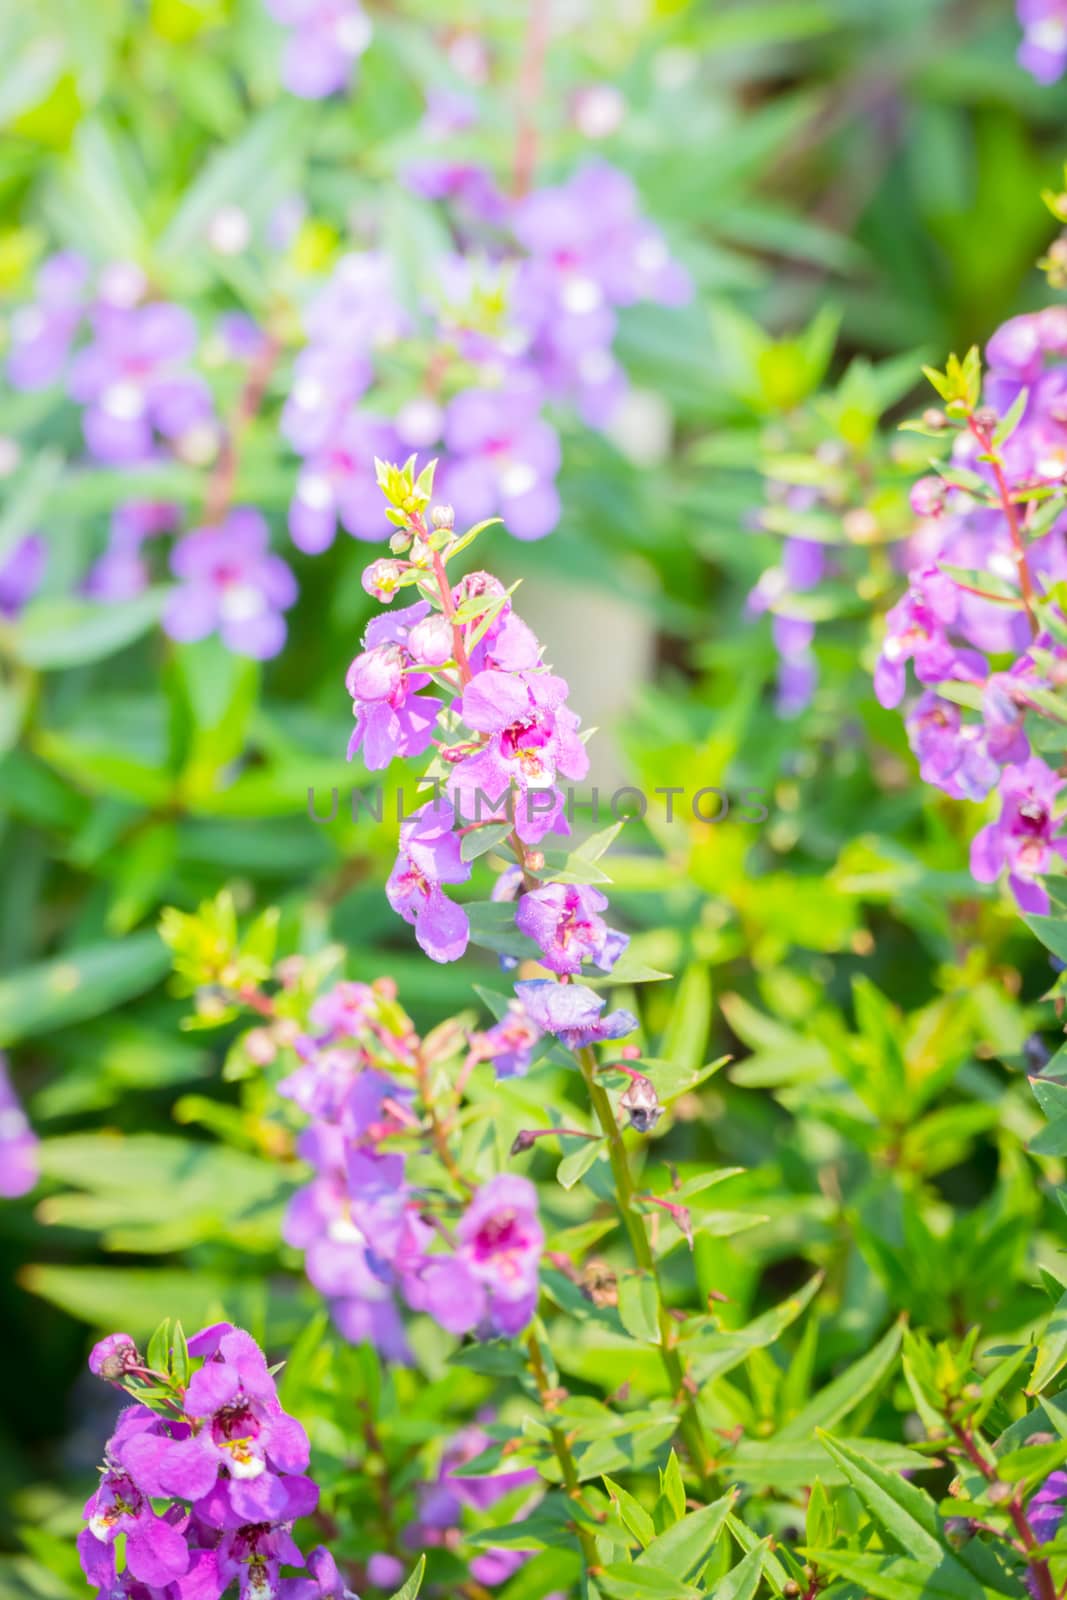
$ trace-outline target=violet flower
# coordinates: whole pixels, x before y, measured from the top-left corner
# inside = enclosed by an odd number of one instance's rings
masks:
[[[538,1272],[544,1234],[538,1218],[536,1188],[526,1179],[505,1173],[490,1180],[479,1189],[456,1229],[457,1249],[453,1255],[431,1255],[409,1275],[405,1287],[411,1305],[427,1312],[448,1331],[459,1335],[480,1328],[485,1332],[510,1337],[522,1331],[534,1314],[538,1291]]]
[[[354,64],[370,44],[372,32],[370,21],[355,0],[264,0],[266,8],[275,19],[291,30],[285,44],[282,66],[282,80],[288,91],[302,98],[322,99],[347,87]]]
[[[1010,888],[1020,908],[1027,913],[1048,914],[1050,897],[1037,880],[1059,858],[1067,857],[1067,838],[1056,836],[1061,819],[1053,816],[1053,807],[1065,781],[1038,757],[1032,757],[1021,766],[1005,768],[1000,784],[1001,816],[981,830],[972,841],[970,862],[972,874],[978,883],[994,883],[1006,869]]]
[[[8,1199],[20,1197],[34,1188],[38,1178],[37,1145],[38,1140],[24,1112],[12,1085],[5,1056],[0,1052],[0,1197]]]
[[[259,511],[246,507],[230,511],[219,526],[199,528],[183,537],[172,550],[171,567],[180,582],[168,598],[162,621],[170,637],[183,642],[198,640],[217,631],[228,650],[257,659],[269,659],[283,648],[287,631],[283,614],[297,599],[297,584],[287,563],[269,549],[269,527]]]
[[[1051,84],[1061,77],[1067,65],[1067,3],[1063,0],[1018,0],[1017,7],[1019,19],[1023,27],[1023,39],[1018,51],[1018,59],[1020,66],[1043,85]]]
[[[600,915],[608,906],[608,899],[601,891],[591,886],[550,883],[522,895],[515,915],[517,929],[541,947],[543,966],[559,974],[578,974],[586,960],[591,961],[605,971],[609,971],[629,942],[628,937],[609,928]]]
[[[544,1031],[556,1035],[568,1049],[578,1049],[600,1042],[622,1038],[635,1031],[638,1025],[636,1017],[628,1011],[617,1009],[604,1016],[605,998],[582,986],[572,983],[561,984],[547,979],[533,979],[515,984],[515,993],[531,1020]]]
[[[196,325],[188,310],[173,304],[158,302],[131,308],[98,307],[93,316],[94,339],[74,357],[67,383],[72,397],[86,407],[82,426],[88,450],[99,460],[116,466],[146,461],[153,455],[156,434],[175,441],[214,414],[210,392],[203,380],[187,368],[198,344]]]
[[[390,906],[414,928],[419,945],[430,958],[442,963],[458,959],[466,949],[469,938],[469,923],[466,913],[445,896],[440,885],[466,882],[471,874],[471,863],[462,860],[459,837],[454,831],[455,813],[447,802],[432,800],[404,821],[400,830],[400,853],[385,887]]]
[[[472,524],[500,514],[512,536],[525,540],[540,539],[553,530],[560,516],[560,503],[554,480],[562,458],[557,434],[540,415],[541,394],[537,387],[510,385],[499,390],[467,389],[455,397],[445,413],[444,434],[448,455],[440,470],[439,495],[454,506],[458,521]]]
[[[15,543],[11,549],[0,557],[0,618],[9,621],[16,620],[24,607],[34,596],[43,581],[46,558],[46,548],[43,538],[38,534],[27,534]]]

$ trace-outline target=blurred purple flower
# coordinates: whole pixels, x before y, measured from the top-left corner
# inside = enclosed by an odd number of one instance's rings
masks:
[[[38,1180],[37,1146],[38,1140],[23,1110],[10,1079],[6,1058],[0,1052],[0,1198],[16,1198],[32,1190]]]
[[[86,260],[72,252],[63,252],[49,258],[37,272],[34,301],[15,312],[11,320],[7,374],[11,386],[22,391],[43,388],[56,381],[65,368],[73,340],[86,309],[89,269]]]
[[[94,337],[74,358],[67,383],[72,397],[84,406],[83,430],[88,450],[99,460],[119,466],[145,460],[153,454],[155,433],[173,441],[213,416],[211,392],[201,378],[187,369],[197,344],[196,324],[188,311],[174,304],[158,302],[128,309],[99,306],[92,317]]]
[[[5,555],[0,555],[0,617],[10,621],[15,620],[25,605],[33,598],[43,579],[46,559],[46,548],[43,538],[36,533],[23,536]]]
[[[371,22],[355,0],[264,0],[267,11],[279,22],[291,30],[285,44],[282,66],[282,80],[288,91],[302,98],[320,99],[342,90],[348,85],[354,63],[368,47],[372,34]]]
[[[263,660],[278,655],[286,639],[286,624],[282,615],[297,599],[297,585],[289,566],[269,549],[269,529],[260,512],[250,508],[235,508],[219,526],[201,528],[186,535],[173,548],[170,565],[179,583],[169,596],[163,618],[164,628],[171,637],[182,642],[197,640],[217,631],[226,647],[236,653]]]
[[[540,539],[552,531],[560,516],[560,504],[554,481],[561,461],[558,435],[540,415],[540,395],[535,387],[514,385],[497,390],[469,389],[458,394],[445,412],[444,436],[448,455],[440,470],[439,495],[455,507],[458,522],[467,525],[500,514],[512,536],[525,540]]]

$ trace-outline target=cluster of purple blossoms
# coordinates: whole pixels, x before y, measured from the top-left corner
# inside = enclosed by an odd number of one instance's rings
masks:
[[[982,403],[967,405],[946,478],[922,478],[912,490],[912,507],[920,520],[911,540],[908,590],[890,612],[874,679],[876,696],[885,707],[899,706],[906,694],[908,662],[922,693],[907,711],[906,726],[924,779],[954,797],[980,802],[996,791],[1000,801],[1000,816],[975,836],[970,867],[977,882],[990,883],[1004,875],[1024,912],[1046,913],[1050,901],[1039,879],[1067,854],[1067,840],[1059,837],[1064,779],[1032,747],[1025,719],[1042,711],[1041,700],[1067,680],[1067,632],[1060,611],[1047,597],[1067,575],[1060,496],[1067,464],[1067,312],[1059,307],[1010,320],[989,341]]]
[[[1067,68],[1067,0],[1018,0],[1017,8],[1019,20],[1023,28],[1023,38],[1018,51],[1018,63],[1041,84],[1050,84],[1059,79]]]
[[[381,979],[373,985],[341,981],[314,1002],[307,1032],[292,1040],[300,1065],[278,1087],[310,1120],[298,1139],[298,1153],[315,1169],[314,1179],[291,1198],[283,1230],[287,1243],[304,1251],[307,1276],[328,1301],[336,1327],[349,1342],[370,1341],[391,1360],[410,1360],[400,1305],[429,1314],[454,1335],[511,1336],[526,1326],[535,1309],[543,1239],[533,1186],[521,1177],[493,1178],[476,1191],[452,1228],[440,1227],[429,1197],[409,1185],[405,1156],[394,1148],[398,1137],[419,1129],[410,1087],[421,1042],[395,1003],[394,986]]]
[[[459,1470],[484,1451],[492,1441],[483,1426],[490,1418],[484,1418],[463,1428],[447,1442],[433,1480],[419,1486],[417,1518],[404,1532],[405,1545],[414,1550],[440,1547],[451,1548],[461,1541],[464,1509],[486,1512],[506,1496],[526,1488],[532,1493],[511,1520],[520,1521],[533,1510],[540,1496],[535,1493],[541,1481],[534,1468],[482,1476],[458,1476]],[[507,1581],[529,1558],[533,1552],[510,1548],[489,1548],[478,1553],[470,1562],[470,1575],[477,1583],[493,1588]]]
[[[657,230],[642,217],[630,179],[602,162],[588,165],[566,183],[508,201],[483,169],[442,159],[421,163],[406,176],[418,193],[448,207],[459,252],[435,264],[433,293],[416,307],[403,306],[388,262],[377,254],[347,254],[305,312],[306,347],[297,358],[281,431],[303,461],[290,511],[290,531],[299,549],[315,554],[331,544],[338,524],[358,539],[380,539],[385,523],[373,492],[375,458],[394,459],[410,450],[435,452],[441,459],[439,487],[466,525],[499,514],[517,539],[540,539],[557,525],[561,508],[555,482],[561,459],[559,436],[543,414],[548,403],[572,403],[590,425],[605,426],[626,390],[625,377],[613,353],[618,309],[646,299],[677,305],[689,296],[689,283]],[[377,357],[407,339],[420,376],[416,389],[388,420],[365,399],[375,382]],[[446,106],[441,113],[450,128],[469,115]],[[471,237],[466,222],[474,214],[478,226]]]
[[[37,1183],[37,1138],[23,1110],[11,1082],[5,1057],[0,1052],[0,1198],[17,1198],[30,1191]]]
[[[195,465],[207,465],[218,457],[222,436],[210,388],[195,366],[202,342],[191,313],[172,303],[152,298],[144,274],[133,264],[118,262],[94,272],[82,257],[66,252],[47,259],[37,275],[33,300],[13,316],[7,373],[14,388],[35,389],[61,384],[81,409],[82,434],[89,456],[98,463],[127,470],[135,493],[137,472],[173,458]],[[283,647],[286,631],[283,615],[298,593],[293,575],[281,558],[270,553],[267,524],[257,511],[241,508],[219,512],[214,525],[186,534],[170,551],[170,568],[177,582],[168,599],[162,624],[172,638],[190,641],[217,632],[230,650],[257,658],[274,657]],[[84,580],[84,593],[102,603],[122,602],[142,593],[152,578],[149,542],[179,529],[179,509],[173,505],[135,497],[118,505],[112,517],[107,546]],[[44,557],[43,542],[31,535],[0,561],[0,616],[13,617],[39,585]],[[265,337],[250,319],[232,315],[220,320],[217,342],[227,360],[250,364],[263,359]]]
[[[410,607],[374,619],[346,678],[356,722],[348,757],[362,751],[369,768],[434,749],[429,773],[439,792],[401,825],[399,854],[386,888],[391,905],[410,924],[423,951],[439,963],[460,958],[471,934],[467,913],[444,891],[469,879],[481,829],[492,827],[516,859],[496,878],[491,900],[513,905],[516,935],[527,940],[541,967],[557,977],[520,982],[504,1019],[472,1041],[472,1059],[493,1059],[500,1075],[522,1075],[546,1033],[577,1049],[632,1033],[637,1020],[624,1010],[604,1014],[604,998],[575,981],[589,966],[610,973],[629,940],[606,921],[607,897],[592,885],[553,880],[541,847],[548,835],[571,832],[558,780],[581,781],[589,760],[565,682],[543,666],[541,645],[513,608],[504,587],[490,573],[473,572],[452,586],[446,565],[456,546],[453,507],[438,507],[426,521],[433,467],[415,479],[413,460],[403,469],[376,464],[395,528],[392,560],[374,562],[364,575],[364,587],[385,600],[413,582],[425,597]]]
[[[288,91],[301,98],[318,100],[345,89],[350,81],[354,64],[369,46],[372,33],[370,21],[356,0],[264,0],[268,13],[288,30],[282,58],[282,80]]]
[[[293,1523],[315,1511],[320,1491],[307,1472],[310,1454],[304,1427],[282,1409],[265,1357],[251,1336],[225,1322],[204,1329],[188,1341],[188,1354],[201,1363],[183,1384],[147,1369],[130,1336],[116,1332],[97,1344],[90,1357],[90,1370],[119,1387],[132,1383],[153,1389],[161,1409],[137,1403],[123,1411],[108,1445],[101,1481],[85,1507],[86,1526],[77,1539],[83,1574],[102,1600],[217,1600],[236,1580],[243,1600],[345,1600],[347,1592],[332,1556],[321,1546],[305,1558],[292,1537]],[[304,1569],[308,1576],[281,1576],[282,1567]]]
[[[13,316],[6,375],[15,389],[35,390],[63,382],[70,397],[82,407],[82,430],[91,457],[110,466],[134,467],[159,459],[166,451],[194,453],[205,429],[214,429],[214,408],[209,388],[192,367],[198,344],[198,330],[190,313],[173,303],[149,298],[149,286],[140,269],[129,263],[114,263],[94,274],[85,258],[69,252],[49,257],[37,274],[33,300]]]

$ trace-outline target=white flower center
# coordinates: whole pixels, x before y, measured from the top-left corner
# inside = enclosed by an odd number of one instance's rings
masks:
[[[396,427],[404,441],[412,447],[428,447],[440,437],[443,419],[441,408],[433,400],[425,399],[414,399],[402,408],[396,418]]]
[[[242,582],[234,582],[224,586],[220,599],[219,607],[221,619],[231,622],[248,621],[260,615],[268,608],[261,592],[251,584]]]
[[[1055,52],[1067,48],[1067,19],[1055,18],[1046,18],[1025,30],[1029,42],[1040,49]]]
[[[301,377],[296,382],[292,391],[292,397],[295,405],[302,410],[313,411],[321,407],[325,398],[324,387],[318,379],[307,377]]]
[[[314,510],[326,510],[333,504],[332,488],[327,475],[320,473],[310,472],[301,475],[298,481],[297,496],[305,505]]]
[[[362,12],[352,12],[339,19],[334,30],[334,38],[339,50],[353,57],[360,55],[368,46],[372,33],[370,21]]]
[[[502,493],[509,498],[523,495],[533,489],[538,481],[536,472],[529,464],[519,461],[509,461],[502,469],[499,475],[499,484]]]
[[[569,313],[575,315],[586,315],[596,310],[601,305],[603,297],[600,285],[592,278],[583,274],[573,273],[566,276],[562,289],[561,298],[563,308]]]
[[[106,387],[102,397],[102,407],[110,415],[120,421],[134,421],[143,414],[145,407],[144,393],[139,386],[131,382],[121,381]]]
[[[365,1236],[349,1216],[340,1216],[331,1220],[327,1230],[329,1238],[334,1242],[341,1243],[361,1244],[365,1242]]]

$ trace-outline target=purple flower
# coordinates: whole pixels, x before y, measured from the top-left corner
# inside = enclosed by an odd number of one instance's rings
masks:
[[[128,309],[99,307],[93,317],[94,339],[74,357],[68,381],[71,397],[86,407],[82,427],[90,454],[109,464],[124,465],[146,460],[153,455],[155,434],[176,440],[212,416],[211,394],[203,380],[187,369],[197,344],[197,328],[189,312],[177,305],[160,302]]]
[[[635,1030],[639,1024],[632,1013],[619,1009],[602,1016],[605,998],[582,986],[572,983],[558,983],[544,978],[516,983],[515,993],[531,1020],[544,1031],[556,1035],[568,1049],[578,1049],[595,1043],[624,1037]]]
[[[125,1472],[108,1468],[97,1490],[86,1504],[84,1512],[89,1527],[79,1536],[79,1550],[88,1574],[98,1556],[91,1543],[112,1546],[117,1535],[124,1534],[126,1564],[135,1579],[152,1587],[162,1587],[182,1576],[189,1568],[189,1549],[180,1530],[162,1517],[156,1515],[149,1500]]]
[[[347,748],[348,760],[361,750],[368,770],[385,769],[395,757],[421,756],[430,745],[443,705],[439,699],[418,693],[431,681],[429,674],[415,670],[411,642],[412,631],[429,617],[429,604],[425,600],[399,611],[378,616],[367,626],[364,651],[350,664],[345,683],[352,698],[355,726]]]
[[[610,970],[629,941],[627,937],[610,929],[599,914],[608,907],[607,896],[591,886],[549,883],[523,895],[519,901],[516,916],[516,927],[541,947],[543,965],[552,971],[563,974],[578,974],[587,959],[606,971]]]
[[[143,553],[143,546],[148,539],[175,530],[179,521],[179,510],[175,505],[163,502],[128,501],[117,507],[111,519],[108,547],[91,571],[85,586],[86,593],[102,601],[122,601],[143,592],[149,581],[148,566]]]
[[[292,30],[286,41],[282,66],[282,80],[288,91],[302,98],[321,99],[344,89],[349,81],[353,65],[369,45],[372,31],[370,21],[355,0],[265,0],[266,9],[276,20]]]
[[[459,393],[446,410],[444,432],[448,456],[439,475],[439,494],[455,507],[460,522],[475,523],[499,514],[510,532],[518,539],[540,539],[553,530],[560,516],[560,504],[554,481],[561,462],[558,435],[540,415],[540,393],[535,387],[512,385],[499,390],[471,389]]]
[[[36,277],[34,302],[16,311],[11,320],[7,375],[12,387],[19,390],[32,390],[47,387],[60,377],[66,364],[73,339],[85,312],[89,268],[84,259],[71,251],[51,256],[41,267]]]
[[[524,1178],[504,1173],[488,1181],[478,1191],[456,1228],[457,1250],[452,1256],[430,1255],[406,1282],[407,1297],[416,1308],[427,1311],[448,1331],[461,1335],[480,1326],[495,1334],[512,1338],[526,1326],[536,1309],[539,1265],[544,1236],[537,1214],[536,1188]]]
[[[479,1060],[492,1060],[497,1078],[524,1076],[529,1069],[535,1047],[544,1033],[527,1015],[519,1000],[511,1000],[504,1018],[485,1031],[473,1034],[470,1040],[472,1055]]]
[[[235,653],[265,660],[281,651],[287,634],[282,613],[296,601],[297,585],[289,566],[269,549],[269,527],[260,513],[248,507],[230,510],[222,524],[193,531],[177,542],[171,556],[171,567],[180,582],[168,598],[163,621],[168,635],[180,641],[195,641],[217,631],[226,647]]]
[[[1051,1473],[1031,1498],[1027,1506],[1027,1518],[1039,1543],[1050,1543],[1055,1539],[1063,1520],[1067,1495],[1067,1472],[1058,1470]]]
[[[387,526],[375,479],[374,457],[388,460],[398,453],[395,428],[375,417],[348,410],[340,422],[304,460],[289,513],[289,529],[295,545],[307,554],[318,554],[333,544],[338,520],[349,535],[364,541],[380,539]],[[297,383],[308,383],[306,376]]]
[[[911,746],[919,760],[921,776],[925,782],[938,787],[954,797],[977,801],[983,799],[999,780],[1000,768],[989,752],[985,731],[981,724],[964,724],[958,706],[931,691],[925,691],[908,714],[906,724]]]
[[[588,772],[588,755],[577,731],[579,719],[566,705],[567,685],[561,678],[542,672],[503,672],[490,669],[476,673],[464,691],[460,709],[463,722],[475,732],[490,735],[484,747],[455,766],[449,778],[448,792],[459,799],[465,816],[475,821],[485,820],[484,805],[493,811],[514,784],[521,796],[529,789],[550,789],[559,775],[579,782]]]
[[[1053,807],[1064,781],[1035,756],[1021,766],[1005,768],[1000,785],[1002,810],[999,819],[983,828],[972,841],[970,862],[972,874],[978,883],[994,883],[1005,869],[1009,875],[1009,885],[1020,908],[1027,913],[1048,914],[1049,896],[1037,880],[1051,865],[1054,858],[1067,856],[1067,839],[1056,837],[1060,819],[1053,817]]]
[[[454,831],[455,813],[447,801],[431,801],[405,820],[400,829],[400,852],[385,889],[391,907],[415,928],[418,945],[436,962],[457,960],[465,951],[469,937],[469,925],[466,913],[442,894],[441,883],[456,884],[469,880],[472,865],[461,858],[461,841]]]
[[[1023,30],[1023,39],[1018,51],[1018,63],[1042,85],[1051,84],[1061,77],[1067,64],[1067,3],[1063,0],[1018,0],[1017,11]]]
[[[6,1059],[0,1052],[0,1198],[16,1198],[32,1190],[38,1179],[37,1149],[38,1141],[16,1095],[9,1076]]]
[[[912,660],[919,682],[929,684],[956,677],[984,677],[984,663],[974,660],[974,652],[957,652],[950,643],[947,630],[958,618],[960,596],[955,584],[934,565],[928,565],[909,574],[909,591],[889,612],[886,619],[886,632],[874,679],[875,695],[884,707],[893,707],[899,704],[905,692],[905,664]]]
[[[10,621],[15,620],[40,586],[44,575],[46,548],[43,538],[37,534],[28,534],[15,543],[7,553],[0,556],[0,617]]]

